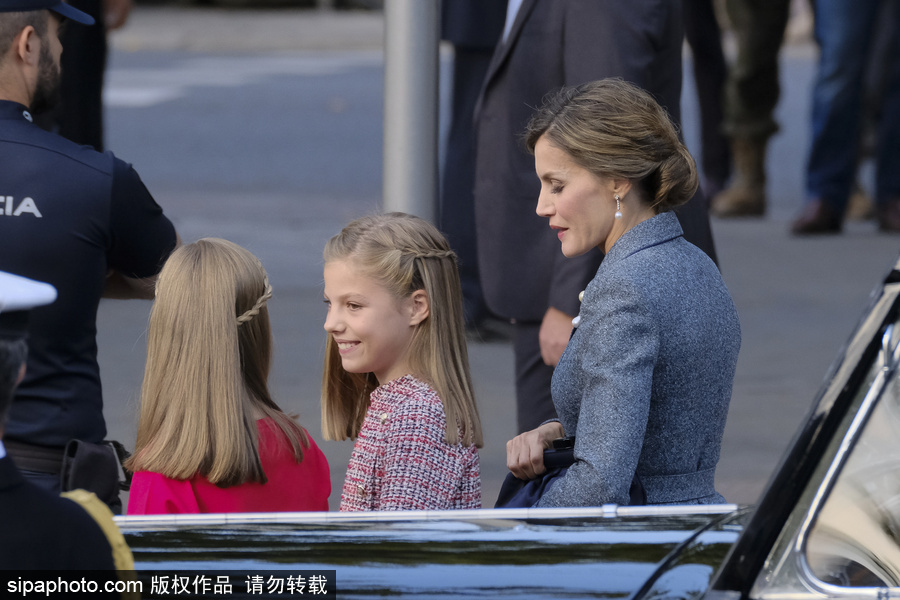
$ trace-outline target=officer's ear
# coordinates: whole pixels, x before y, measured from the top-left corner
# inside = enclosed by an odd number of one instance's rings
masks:
[[[43,43],[33,25],[26,25],[19,33],[14,40],[14,45],[16,57],[22,62],[28,65],[33,66],[38,65],[39,60],[41,43]]]

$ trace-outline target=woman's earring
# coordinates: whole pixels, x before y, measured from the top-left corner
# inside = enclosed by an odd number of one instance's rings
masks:
[[[615,195],[615,199],[617,204],[617,209],[614,215],[615,219],[619,220],[623,217],[621,210],[620,197],[619,195]]]

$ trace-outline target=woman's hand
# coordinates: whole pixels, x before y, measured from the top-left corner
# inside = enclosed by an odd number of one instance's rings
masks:
[[[514,476],[523,480],[533,479],[546,471],[543,461],[543,451],[551,446],[554,439],[564,437],[565,433],[562,425],[558,422],[550,422],[542,425],[537,428],[519,435],[507,443],[507,466]]]
[[[539,330],[539,342],[544,363],[555,368],[562,354],[565,349],[571,334],[573,317],[553,307],[548,307]]]

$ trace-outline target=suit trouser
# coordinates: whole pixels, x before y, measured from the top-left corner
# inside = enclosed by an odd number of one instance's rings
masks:
[[[723,113],[723,91],[728,72],[721,41],[721,33],[716,17],[712,0],[687,0],[683,3],[685,15],[685,36],[691,48],[693,59],[693,71],[700,111],[701,125],[701,163],[705,177],[719,187],[723,187],[730,176],[731,165],[730,146],[722,131]]]

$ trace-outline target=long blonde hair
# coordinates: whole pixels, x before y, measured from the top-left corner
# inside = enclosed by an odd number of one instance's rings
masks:
[[[176,249],[165,263],[156,285],[156,299],[150,315],[148,346],[135,453],[125,466],[132,470],[157,472],[174,479],[187,479],[199,473],[218,486],[226,487],[250,481],[264,483],[267,479],[260,462],[256,416],[264,413],[286,434],[298,463],[302,460],[302,448],[310,446],[305,432],[273,402],[267,384],[272,352],[271,330],[266,303],[272,294],[264,268],[254,254],[231,242],[210,237]]]
[[[464,328],[461,285],[455,255],[443,235],[431,223],[401,212],[357,218],[328,241],[323,252],[324,261],[348,260],[363,273],[376,281],[399,300],[418,290],[424,290],[428,298],[430,314],[414,331],[409,355],[413,374],[429,383],[441,399],[447,422],[445,438],[448,443],[483,446],[481,424],[472,387]],[[323,375],[322,424],[325,439],[337,440],[357,437],[365,417],[369,395],[379,384],[372,373],[349,373],[343,369],[336,343],[330,334],[327,339]]]

